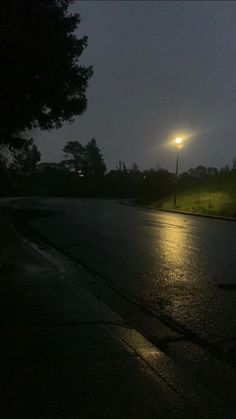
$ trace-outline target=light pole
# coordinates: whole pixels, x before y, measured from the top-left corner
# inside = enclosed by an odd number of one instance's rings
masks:
[[[183,143],[183,139],[179,137],[175,139],[176,149],[176,171],[175,176],[176,174],[175,185],[174,200],[173,204],[174,210],[176,207],[177,194],[178,178],[179,160],[179,151],[183,146],[182,141]]]

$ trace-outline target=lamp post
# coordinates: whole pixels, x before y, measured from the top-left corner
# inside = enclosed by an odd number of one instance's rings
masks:
[[[178,179],[179,163],[179,151],[183,146],[183,139],[179,137],[175,139],[176,149],[177,153],[176,154],[176,171],[175,176],[176,174],[175,187],[174,200],[173,205],[174,209],[176,208],[177,194]]]

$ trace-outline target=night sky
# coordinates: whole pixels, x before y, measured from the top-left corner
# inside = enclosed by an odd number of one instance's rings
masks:
[[[83,144],[94,137],[104,155],[108,169],[114,168],[121,159],[129,167],[135,161],[141,169],[159,166],[174,171],[175,153],[171,140],[177,136],[186,137],[185,147],[181,151],[180,172],[200,164],[219,167],[230,164],[236,153],[236,2],[167,1],[163,2],[143,1],[76,1],[71,9],[80,13],[81,19],[78,36],[87,35],[89,43],[80,60],[80,64],[93,65],[95,71],[87,93],[88,107],[84,115],[76,118],[72,125],[65,124],[62,129],[37,134],[36,141],[42,153],[42,161],[60,161],[63,157],[62,149],[68,140],[78,140]]]

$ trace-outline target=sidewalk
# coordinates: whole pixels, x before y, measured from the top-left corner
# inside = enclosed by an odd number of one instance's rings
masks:
[[[0,241],[0,333],[1,337],[0,380],[1,389],[0,398],[1,419],[10,418],[34,419],[43,418],[70,419],[99,418],[106,419],[154,418],[187,418],[226,418],[215,407],[215,401],[202,389],[195,389],[193,383],[179,371],[165,355],[129,326],[115,313],[88,292],[76,278],[68,277],[67,273],[53,265],[35,251],[21,242],[11,227],[7,227]]]

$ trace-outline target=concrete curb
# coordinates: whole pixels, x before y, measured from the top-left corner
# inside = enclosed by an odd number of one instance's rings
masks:
[[[132,206],[140,208],[149,209],[149,210],[158,211],[164,212],[181,214],[186,215],[201,217],[207,218],[216,219],[227,221],[231,221],[236,222],[236,217],[229,217],[217,215],[205,214],[200,213],[196,213],[185,211],[167,209],[157,208],[151,206],[138,204],[126,201],[122,201],[120,202],[124,205]]]

